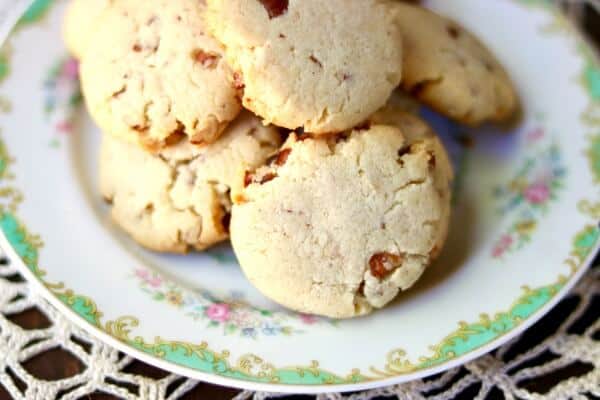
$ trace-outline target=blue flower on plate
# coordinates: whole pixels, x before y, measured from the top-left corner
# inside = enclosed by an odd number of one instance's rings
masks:
[[[242,336],[247,337],[255,338],[257,335],[257,333],[255,329],[253,328],[243,328],[242,331]]]

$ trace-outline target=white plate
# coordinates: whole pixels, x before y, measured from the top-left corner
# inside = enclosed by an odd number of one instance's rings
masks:
[[[228,247],[184,257],[156,255],[141,249],[112,226],[97,190],[96,165],[99,134],[77,103],[76,63],[68,59],[59,34],[64,1],[37,0],[1,53],[0,75],[2,145],[0,149],[0,226],[3,232],[0,244],[22,268],[25,275],[68,317],[112,346],[158,367],[218,384],[271,391],[308,392],[357,390],[402,382],[439,372],[473,359],[509,340],[541,317],[569,290],[585,269],[598,247],[600,206],[600,70],[592,50],[563,18],[545,0],[434,0],[427,4],[453,17],[480,35],[506,64],[519,89],[524,109],[523,121],[509,134],[496,135],[490,127],[474,134],[424,110],[449,145],[458,170],[454,219],[446,252],[414,289],[402,295],[392,306],[367,318],[338,322],[286,312],[265,299],[245,281]],[[464,137],[475,137],[475,146],[466,150]]]

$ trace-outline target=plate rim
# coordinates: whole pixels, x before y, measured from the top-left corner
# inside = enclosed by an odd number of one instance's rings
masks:
[[[48,283],[27,264],[14,248],[3,229],[0,229],[0,245],[12,263],[35,289],[38,294],[55,307],[70,321],[99,340],[130,356],[173,373],[215,384],[251,390],[272,391],[284,393],[305,393],[309,394],[333,392],[344,392],[362,390],[403,383],[435,374],[464,364],[489,352],[519,335],[538,321],[565,297],[588,269],[600,248],[600,238],[591,246],[589,252],[565,280],[562,286],[549,300],[516,326],[492,340],[466,353],[437,365],[387,378],[378,378],[358,383],[328,384],[324,383],[311,385],[297,384],[265,383],[223,376],[216,373],[210,373],[179,365],[144,352],[121,340],[100,327],[91,323],[64,302],[48,287]],[[590,52],[596,67],[600,68],[600,61],[594,47],[580,30],[565,18],[571,32]],[[9,213],[18,223],[20,229],[22,226],[15,213]],[[549,5],[551,13],[559,13],[554,5]],[[84,295],[76,295],[90,300],[96,304],[94,300]],[[517,4],[523,5],[521,0],[515,0]],[[556,280],[547,286],[557,284]]]
[[[135,348],[85,320],[82,316],[69,307],[55,295],[51,291],[44,283],[25,263],[7,239],[3,230],[0,229],[0,244],[4,252],[8,254],[11,264],[15,262],[19,271],[27,279],[28,283],[36,287],[36,291],[40,295],[79,328],[106,344],[134,358],[172,373],[210,383],[223,386],[255,391],[264,391],[293,394],[311,394],[360,391],[399,384],[430,376],[465,364],[490,352],[519,335],[537,322],[565,297],[588,270],[600,247],[600,240],[596,241],[593,248],[576,272],[569,279],[565,284],[549,301],[516,327],[482,346],[472,351],[439,365],[407,374],[398,375],[393,377],[352,384],[334,384],[304,385],[268,383],[262,383],[239,379],[230,378],[216,374],[211,374],[179,365],[151,355]]]

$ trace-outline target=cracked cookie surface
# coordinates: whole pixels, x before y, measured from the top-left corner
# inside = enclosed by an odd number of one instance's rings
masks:
[[[118,137],[134,142],[139,142],[149,150],[157,151],[186,136],[193,144],[210,143],[215,141],[230,121],[236,117],[241,108],[237,94],[230,81],[232,73],[222,56],[220,45],[204,32],[204,2],[193,0],[118,0],[102,14],[99,26],[91,36],[87,44],[91,51],[85,53],[81,61],[81,74],[82,88],[90,113],[103,130]]]
[[[114,0],[71,0],[68,4],[64,19],[63,30],[63,37],[66,45],[69,51],[75,58],[80,59],[85,51],[88,49],[88,42],[93,33],[98,29],[97,22],[101,19],[101,15],[111,6]]]
[[[346,318],[366,314],[389,303],[400,291],[410,288],[441,249],[446,238],[449,222],[452,172],[446,151],[427,125],[419,119],[391,105],[374,115],[371,127],[347,133],[343,136],[317,137],[291,135],[271,164],[247,173],[245,177],[246,190],[233,203],[231,224],[232,244],[243,270],[251,282],[268,297],[287,307],[298,311],[338,318]]]
[[[487,121],[501,121],[510,118],[518,109],[518,98],[510,77],[495,56],[473,35],[455,22],[426,9],[394,0],[390,5],[398,26],[403,35],[403,67],[402,88],[423,102],[441,113],[462,123],[477,125]]]
[[[156,251],[182,253],[191,249],[202,250],[229,237],[229,219],[231,204],[230,195],[239,191],[243,185],[244,172],[249,168],[255,168],[266,162],[267,158],[277,151],[281,141],[279,133],[276,128],[263,126],[260,120],[245,111],[230,126],[217,142],[201,147],[195,146],[185,140],[156,154],[150,154],[137,146],[104,133],[101,150],[100,179],[101,191],[106,200],[111,203],[111,216],[116,223],[142,245]]]
[[[402,63],[401,39],[387,8],[377,0],[284,0],[273,1],[245,0],[208,0],[207,24],[210,31],[225,47],[228,61],[235,71],[235,82],[242,95],[243,105],[267,121],[289,129],[304,128],[305,132],[324,133],[344,131],[364,121],[374,112],[385,104],[392,91],[400,83]]]

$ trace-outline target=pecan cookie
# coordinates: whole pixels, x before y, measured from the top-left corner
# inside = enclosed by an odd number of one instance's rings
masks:
[[[402,83],[402,88],[439,112],[462,123],[475,125],[488,121],[501,121],[510,118],[519,106],[516,91],[506,71],[493,54],[472,34],[456,23],[424,8],[397,1],[390,3],[398,26],[403,35],[403,55],[404,59]]]
[[[187,139],[154,155],[134,145],[104,133],[101,151],[100,178],[102,195],[111,203],[111,214],[114,221],[142,245],[156,251],[183,253],[189,249],[202,250],[229,237],[230,194],[239,190],[243,186],[244,170],[262,165],[279,147],[281,140],[277,129],[263,126],[260,120],[249,113],[243,113],[230,126],[217,142],[201,147],[191,145]]]
[[[415,116],[390,107],[376,114],[370,127],[331,137],[292,134],[271,164],[246,174],[246,191],[235,199],[232,210],[231,241],[242,268],[252,284],[271,299],[294,310],[337,318],[346,318],[366,314],[389,303],[400,291],[410,288],[440,251],[446,238],[449,223],[452,173],[447,154],[439,141],[427,125]]]
[[[88,47],[88,42],[91,36],[99,26],[97,24],[100,19],[103,12],[109,8],[114,0],[71,0],[67,7],[63,28],[63,37],[66,45],[69,51],[75,58],[80,59],[85,51]]]
[[[81,62],[82,88],[90,113],[104,131],[129,141],[137,141],[150,150],[157,151],[186,137],[194,144],[214,142],[230,121],[236,117],[241,108],[236,92],[230,81],[232,73],[222,56],[220,45],[204,33],[204,2],[196,0],[118,0],[103,13],[96,30],[88,41],[88,47],[94,51],[85,52]]]
[[[379,0],[279,0],[275,1],[253,0],[208,0],[207,24],[211,33],[225,46],[227,59],[236,72],[235,82],[242,96],[244,106],[269,122],[291,129],[302,128],[306,131],[319,134],[347,130],[367,119],[370,115],[385,104],[391,92],[401,80],[402,54],[400,35],[387,8]]]

